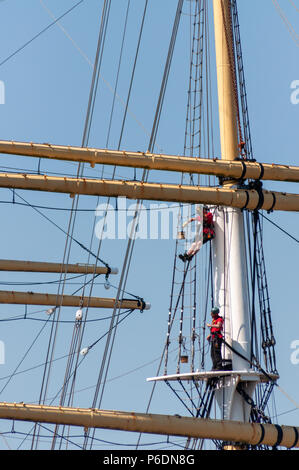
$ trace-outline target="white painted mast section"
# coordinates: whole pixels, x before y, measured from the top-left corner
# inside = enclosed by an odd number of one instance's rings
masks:
[[[245,242],[243,215],[240,209],[228,208],[220,208],[215,211],[215,228],[216,236],[214,240],[215,291],[215,306],[219,305],[221,313],[225,320],[225,340],[246,357],[250,358],[250,322]],[[217,69],[219,117],[221,148],[222,159],[231,161],[239,156],[237,124],[237,113],[231,62],[233,47],[230,27],[231,21],[230,0],[213,0],[214,9],[215,39]],[[231,379],[224,379],[218,398],[225,419],[247,421],[249,410],[243,399],[235,389],[237,383],[232,376]],[[232,370],[246,370],[250,368],[248,362],[234,353],[232,353]],[[231,357],[231,353],[226,346],[224,357]],[[248,386],[246,390],[248,394],[252,390],[252,386]]]

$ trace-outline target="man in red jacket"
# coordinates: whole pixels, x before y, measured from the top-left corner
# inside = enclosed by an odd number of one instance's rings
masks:
[[[222,370],[222,360],[221,347],[223,339],[223,335],[222,335],[224,320],[219,314],[219,308],[215,307],[211,311],[212,319],[212,323],[207,325],[210,329],[210,334],[207,338],[211,345],[211,357],[213,365],[212,370]]]
[[[186,262],[191,260],[196,253],[200,250],[201,246],[214,238],[215,236],[213,217],[212,213],[209,210],[206,206],[203,209],[203,216],[202,237],[197,236],[195,240],[192,244],[188,251],[183,254],[180,254],[179,257],[182,261]],[[198,216],[192,218],[186,222],[183,226],[184,227],[189,223],[195,221],[197,222],[198,226],[201,224],[201,218],[198,214]]]
[[[214,225],[213,216],[211,212],[210,212],[208,208],[204,208],[203,213],[203,244],[204,244],[215,237]]]

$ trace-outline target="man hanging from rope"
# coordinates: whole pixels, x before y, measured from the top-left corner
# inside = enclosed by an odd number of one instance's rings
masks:
[[[223,337],[222,333],[224,320],[219,314],[219,307],[214,307],[211,311],[212,319],[212,323],[207,325],[210,329],[210,335],[206,338],[210,342],[211,348],[211,356],[213,367],[212,365],[212,370],[222,370],[222,361],[221,346],[223,341]]]
[[[193,217],[183,224],[183,228],[191,222],[195,221],[197,222],[195,239],[188,251],[183,254],[180,254],[179,257],[183,262],[190,261],[196,253],[200,250],[201,246],[214,238],[215,236],[213,216],[208,207],[204,206],[202,220],[203,218],[203,223],[201,223],[201,216],[199,215]]]

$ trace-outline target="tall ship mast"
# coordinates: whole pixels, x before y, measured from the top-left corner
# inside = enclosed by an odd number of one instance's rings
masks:
[[[120,16],[118,2],[104,0],[101,6],[99,31],[94,63],[88,62],[92,73],[81,142],[55,144],[50,135],[46,142],[12,136],[0,139],[0,151],[4,161],[28,161],[37,167],[37,171],[4,171],[0,173],[0,187],[12,197],[4,203],[34,211],[37,220],[24,223],[24,232],[32,223],[37,233],[41,223],[49,224],[63,236],[63,245],[51,244],[52,231],[41,249],[30,249],[34,257],[2,255],[0,271],[7,274],[6,284],[15,286],[0,291],[0,304],[12,307],[3,322],[22,321],[24,332],[17,333],[14,349],[14,367],[3,359],[0,417],[6,426],[2,444],[10,449],[103,449],[112,448],[204,450],[262,450],[299,447],[299,426],[277,421],[270,411],[276,389],[298,410],[297,402],[280,385],[281,376],[276,355],[279,329],[273,319],[263,236],[264,221],[279,210],[291,214],[299,211],[299,194],[281,190],[279,184],[291,185],[299,182],[299,166],[257,160],[253,152],[237,0],[179,0],[160,7],[148,0],[133,7],[130,0],[122,3]],[[159,77],[159,93],[148,98],[153,102],[151,128],[145,140],[136,134],[136,142],[125,138],[128,115],[132,115],[133,92],[138,75],[148,18],[160,9],[174,16],[166,35],[170,42],[164,52],[165,67]],[[188,74],[187,100],[183,124],[183,151],[164,151],[157,140],[162,136],[161,116],[170,117],[177,103],[173,98],[165,110],[171,74],[178,78],[181,65],[175,61],[182,25],[184,42],[187,30],[184,17],[188,18],[189,56],[182,61]],[[109,37],[111,41],[111,55],[118,40],[119,52],[109,104],[101,101],[107,115],[96,123],[107,130],[106,139],[91,139],[104,66],[116,61],[108,59]],[[119,100],[119,90],[126,44],[133,35],[137,50],[131,61],[127,100]],[[41,0],[41,5],[52,21],[33,41],[51,28],[59,28],[86,61],[86,55],[62,25],[63,17],[82,7],[80,1],[60,16],[55,16]],[[49,215],[47,202],[55,197],[57,219]],[[28,322],[41,324],[27,341]],[[151,350],[151,359],[139,367],[135,359],[147,357],[146,350]],[[160,238],[164,244],[156,257],[154,244]],[[265,190],[263,183],[277,181],[276,189]],[[113,14],[124,19],[120,28],[113,21]],[[152,94],[149,77],[144,76],[147,92]],[[122,117],[117,116],[117,100],[122,102]],[[16,334],[4,326],[3,337]],[[170,140],[177,142],[175,122]],[[219,129],[219,144],[215,144],[215,128]],[[29,202],[28,194],[34,194],[34,202]],[[87,225],[83,213],[91,216]],[[18,284],[16,272],[24,280]],[[30,399],[33,386],[37,393]],[[75,165],[75,174],[67,173]]]

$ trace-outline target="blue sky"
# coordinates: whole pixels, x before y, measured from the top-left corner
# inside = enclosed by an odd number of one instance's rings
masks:
[[[4,61],[50,23],[52,19],[45,6],[57,17],[77,3],[69,0],[5,0],[0,3],[1,26],[0,31],[0,78],[5,86],[5,104],[0,105],[1,139],[71,145],[81,145],[103,1],[86,0],[60,22],[65,32],[56,24],[11,58]],[[254,156],[257,161],[297,165],[299,106],[291,103],[291,83],[299,78],[298,47],[271,0],[238,1]],[[102,408],[145,412],[151,389],[145,378],[154,376],[165,340],[174,250],[174,240],[137,240],[127,283],[127,291],[143,297],[153,305],[150,311],[133,313],[118,331]],[[146,151],[148,144],[174,16],[177,4],[176,0],[150,0],[124,135],[121,144],[121,149]],[[267,267],[281,387],[298,404],[298,365],[291,363],[291,343],[299,338],[298,330],[292,326],[298,311],[297,293],[298,285],[297,265],[298,244],[264,220],[264,245]],[[61,261],[65,244],[65,234],[30,207],[2,203],[1,258]],[[185,3],[157,139],[156,151],[180,155],[183,151],[188,75],[189,43],[189,1]],[[89,145],[101,148],[107,146],[107,132],[126,4],[126,0],[113,0],[98,92]],[[46,317],[44,313],[34,315],[42,321],[24,320],[2,321],[0,339],[5,343],[5,364],[0,365],[0,387],[6,383],[5,377],[13,372],[42,328]],[[131,7],[115,111],[108,146],[117,149],[121,121],[132,68],[144,2],[135,0]],[[1,393],[0,401],[33,402],[38,400],[42,367],[32,371],[15,376]],[[89,407],[96,378],[101,345],[91,351],[81,367],[76,398],[78,406]],[[31,204],[69,208],[72,202],[68,195],[16,191],[15,200],[20,201],[18,194]],[[150,411],[164,414],[185,413],[165,384],[159,384]],[[104,240],[100,256],[112,265],[120,268],[128,241]],[[43,362],[48,342],[48,324],[20,366],[20,371]],[[79,212],[73,235],[88,247],[94,228],[95,216],[93,212]],[[298,424],[298,410],[288,413],[296,407],[281,391],[275,390],[277,414],[287,412],[279,417],[280,424]],[[2,170],[10,168],[31,172],[38,169],[38,160],[24,157],[0,156]],[[298,214],[276,212],[266,216],[298,239]],[[294,29],[299,35],[299,1],[280,0],[280,5]],[[58,279],[55,275],[29,275],[1,273],[2,282],[39,282]],[[42,161],[41,171],[47,173],[76,174],[76,164]],[[56,357],[66,354],[69,347],[73,325],[62,323],[57,344]],[[87,332],[84,345],[89,345],[106,331],[108,322],[95,322]],[[100,438],[123,443],[136,442],[136,435],[99,431]],[[64,373],[63,361],[57,361],[57,369],[49,387],[49,397],[55,396]],[[67,211],[42,211],[62,228],[67,230],[69,215]],[[24,314],[24,307],[0,305],[1,320]],[[265,182],[264,188],[298,193],[297,184]],[[77,245],[72,243],[70,262],[87,262],[89,255]],[[5,435],[0,442],[0,448],[17,448],[21,437]],[[217,101],[214,87],[213,103],[215,134],[215,153],[219,155],[217,127]],[[78,203],[80,208],[95,209],[97,200],[83,196]],[[150,180],[178,181],[178,175],[152,174]],[[115,296],[115,289],[106,290],[98,284],[93,293],[99,296]],[[24,290],[55,292],[55,286],[24,286]],[[118,178],[132,178],[132,170],[118,168],[116,174]],[[73,320],[76,309],[67,308],[62,311],[63,319]],[[9,190],[1,189],[0,201],[11,201],[13,196]],[[102,168],[85,168],[87,176],[101,176]],[[2,421],[0,432],[9,432],[12,424]],[[110,177],[113,169],[105,167],[103,176]],[[155,436],[144,436],[144,442],[157,441]],[[103,312],[90,313],[92,319],[97,319]],[[28,312],[37,312],[43,308],[28,307]],[[68,292],[74,291],[80,285],[69,285]],[[97,239],[92,239],[92,249],[97,250]],[[23,424],[15,423],[16,430],[24,430]],[[116,286],[118,278],[111,278],[111,283]],[[210,60],[214,71],[213,55]]]

